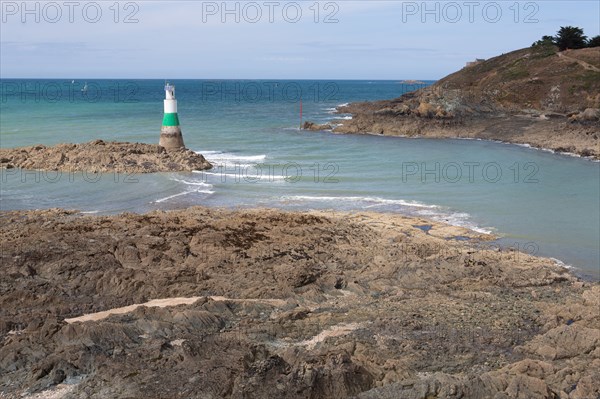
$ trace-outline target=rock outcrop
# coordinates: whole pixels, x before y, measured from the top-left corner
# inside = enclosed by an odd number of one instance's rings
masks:
[[[305,122],[304,122],[302,126],[302,130],[319,131],[327,130],[331,130],[334,128],[329,124],[318,124],[313,122],[307,121]]]
[[[0,299],[0,398],[33,398],[32,393],[41,391],[72,398],[138,397],[153,398],[230,398],[253,397],[294,398],[597,398],[600,391],[599,311],[600,285],[579,280],[551,261],[510,250],[489,248],[486,237],[464,229],[398,215],[333,213],[329,212],[294,213],[270,210],[226,211],[198,208],[176,211],[91,217],[69,211],[55,210],[0,213],[1,266]]]
[[[553,46],[541,46],[514,51],[465,68],[440,80],[433,85],[404,95],[393,100],[351,104],[338,108],[338,113],[349,113],[353,116],[351,120],[341,120],[333,131],[339,133],[367,133],[397,136],[483,138],[530,145],[562,152],[569,152],[600,159],[600,48],[590,48],[560,52]]]
[[[111,172],[124,173],[143,173],[187,171],[211,169],[212,165],[201,155],[186,149],[178,149],[168,150],[158,145],[138,143],[112,142],[106,142],[102,140],[96,140],[88,143],[76,144],[60,144],[50,147],[43,145],[5,149],[0,149],[0,167],[5,169],[14,168],[37,170],[52,170],[74,172],[81,171],[95,173]]]

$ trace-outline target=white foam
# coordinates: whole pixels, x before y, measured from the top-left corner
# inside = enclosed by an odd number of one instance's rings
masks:
[[[552,149],[547,148],[543,147],[535,147],[529,144],[523,143],[513,143],[501,141],[496,141],[496,142],[508,145],[514,145],[535,150],[537,150],[554,154],[567,156],[584,159],[594,162],[600,162],[600,160],[596,159],[592,156],[586,157],[576,153],[568,152],[558,152]]]
[[[397,205],[414,207],[419,208],[439,208],[435,205],[429,205],[414,201],[398,200],[388,199],[376,197],[367,197],[345,196],[305,196],[300,195],[296,196],[288,196],[282,197],[283,200],[294,201],[338,201],[361,202],[373,203],[371,205],[365,206],[370,208],[378,206],[389,205]]]
[[[426,216],[434,216],[438,214],[438,213],[433,211],[427,210],[421,210],[417,212],[419,215]]]
[[[174,177],[170,179],[174,181],[175,181],[188,185],[204,187],[210,188],[214,187],[212,185],[204,182],[198,181],[191,181],[183,179],[179,179]]]
[[[469,220],[471,216],[467,213],[460,212],[448,213],[445,214],[443,213],[426,210],[421,210],[416,213],[431,219],[435,221],[446,223],[454,226],[463,227],[474,231],[483,234],[492,234],[493,230],[479,226],[473,223]]]
[[[193,191],[187,191],[180,193],[176,194],[166,197],[158,199],[153,202],[157,203],[161,203],[177,197],[189,194],[195,192]]]
[[[569,269],[573,269],[575,268],[571,265],[566,264],[562,261],[558,259],[552,257],[548,258],[555,263],[555,265]]]
[[[287,196],[280,198],[285,201],[317,201],[338,202],[342,201],[363,203],[362,209],[367,209],[390,205],[397,205],[409,208],[419,208],[414,212],[418,215],[426,217],[436,221],[446,223],[452,225],[466,228],[482,234],[492,234],[493,230],[481,227],[471,222],[469,213],[456,212],[454,213],[445,212],[441,206],[424,204],[420,202],[394,199],[387,199],[378,197],[334,196],[309,196],[299,195],[297,196]]]
[[[203,171],[193,171],[193,173],[206,174],[206,175],[215,176],[235,177],[241,177],[241,175],[240,174],[224,173],[211,172]]]
[[[201,174],[205,174],[211,176],[218,176],[228,178],[228,177],[237,179],[241,180],[256,181],[264,181],[281,180],[285,180],[287,176],[275,175],[269,175],[268,173],[264,173],[261,175],[249,173],[245,174],[239,173],[221,173],[217,172],[197,171],[193,171],[193,173]]]
[[[240,171],[245,170],[249,168],[254,168],[257,164],[234,162],[221,161],[217,162],[212,160],[211,162],[213,166],[212,170],[233,171]]]
[[[340,104],[336,107],[345,107],[349,105],[349,103],[342,103],[344,104]]]
[[[190,194],[195,193],[215,194],[214,193],[214,191],[210,190],[188,190],[190,191],[185,191],[180,193],[169,196],[155,200],[154,203],[161,203],[167,201],[171,199]]]
[[[265,154],[257,155],[238,155],[230,153],[217,151],[195,151],[199,154],[204,155],[206,159],[210,162],[223,163],[234,161],[254,161],[256,162],[265,160],[267,156]]]
[[[592,156],[583,156],[579,154],[568,152],[556,152],[555,150],[543,147],[536,147],[526,143],[515,143],[498,140],[490,139],[475,138],[465,137],[456,137],[451,139],[467,140],[486,141],[507,145],[516,146],[549,153],[574,157],[584,159],[593,162],[600,163],[600,159],[596,159]],[[404,135],[399,137],[405,137]]]

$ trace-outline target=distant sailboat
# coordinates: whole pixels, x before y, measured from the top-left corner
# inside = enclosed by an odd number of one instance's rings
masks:
[[[72,80],[71,84],[73,85],[75,82],[75,80]]]
[[[84,87],[80,90],[84,93],[87,93],[88,87],[87,81],[86,83],[85,81]]]

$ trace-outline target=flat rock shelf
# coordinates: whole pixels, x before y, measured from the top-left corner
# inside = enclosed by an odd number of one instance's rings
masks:
[[[139,143],[117,142],[106,142],[102,140],[96,140],[91,142],[79,144],[60,144],[53,146],[38,145],[8,149],[0,149],[0,167],[5,169],[18,168],[34,170],[49,170],[56,171],[102,173],[110,172],[121,173],[145,173],[190,171],[211,169],[212,165],[201,155],[187,149],[176,149],[168,150],[158,145]]]
[[[123,397],[170,398],[230,398],[253,397],[294,398],[597,398],[600,391],[600,284],[581,281],[551,260],[488,246],[489,235],[418,218],[378,213],[292,212],[265,209],[247,210],[224,210],[196,207],[182,210],[108,216],[88,216],[62,210],[0,212],[1,267],[0,300],[0,398],[86,398]]]

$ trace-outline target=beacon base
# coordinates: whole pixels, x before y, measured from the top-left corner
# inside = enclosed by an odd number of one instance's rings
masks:
[[[180,127],[178,126],[162,126],[160,136],[159,145],[167,149],[174,149],[185,148],[185,147]]]

